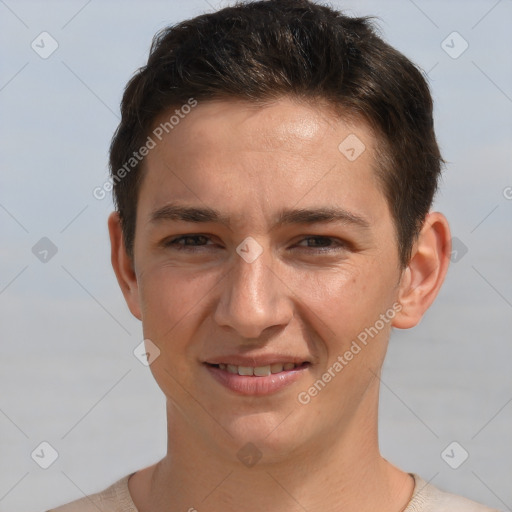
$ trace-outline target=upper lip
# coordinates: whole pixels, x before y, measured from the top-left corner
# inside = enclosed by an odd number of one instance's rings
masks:
[[[292,363],[300,365],[301,364],[309,361],[308,357],[302,357],[278,354],[266,354],[268,355],[253,356],[251,357],[239,355],[234,355],[218,356],[209,358],[203,362],[214,365],[223,364],[228,364],[236,366],[251,367],[257,367],[268,366],[274,364],[279,364]]]

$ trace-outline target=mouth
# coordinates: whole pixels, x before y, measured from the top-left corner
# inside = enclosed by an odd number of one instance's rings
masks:
[[[259,362],[259,366],[248,366],[246,362],[242,365],[231,364],[239,361],[223,362],[205,362],[203,365],[206,369],[211,377],[224,388],[238,395],[264,396],[273,394],[290,386],[304,376],[311,365],[310,361],[296,362],[286,361],[277,362],[272,362],[267,361]]]
[[[237,374],[241,376],[266,377],[272,375],[288,372],[297,369],[304,369],[311,364],[307,361],[300,363],[287,362],[281,363],[274,363],[269,365],[259,366],[241,366],[225,363],[211,364],[213,363],[205,363],[206,365],[231,374]]]

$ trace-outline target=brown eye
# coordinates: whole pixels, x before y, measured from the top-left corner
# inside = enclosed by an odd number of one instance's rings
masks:
[[[306,237],[297,245],[300,247],[310,249],[318,249],[322,252],[342,249],[347,245],[340,240],[331,237],[317,236],[309,236],[311,237]],[[305,241],[308,242],[306,246],[300,244]]]
[[[182,235],[173,239],[168,240],[164,242],[164,246],[167,247],[178,250],[187,250],[194,251],[195,248],[200,247],[206,246],[207,242],[212,240],[208,236],[197,234],[188,234],[186,235]],[[214,244],[209,244],[210,246]]]

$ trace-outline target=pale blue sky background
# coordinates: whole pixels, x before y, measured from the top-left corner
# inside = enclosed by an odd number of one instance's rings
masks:
[[[166,449],[164,398],[149,372],[131,353],[141,340],[141,325],[129,315],[110,266],[106,219],[112,208],[111,200],[96,201],[91,191],[106,180],[108,144],[118,121],[118,106],[124,86],[136,68],[144,64],[152,37],[158,29],[222,5],[213,1],[46,1],[0,0],[0,171],[0,338],[0,511],[40,511],[102,489],[124,475],[157,461]],[[380,432],[383,455],[407,471],[416,472],[434,484],[504,510],[512,510],[512,369],[512,201],[505,198],[503,190],[512,186],[511,155],[512,125],[511,0],[449,1],[332,1],[350,14],[379,16],[383,36],[428,72],[436,106],[436,128],[444,158],[449,162],[435,207],[447,214],[454,234],[469,249],[451,268],[444,288],[435,305],[416,329],[394,332],[383,376]],[[54,464],[44,471],[31,459],[31,452],[44,440],[60,453]],[[469,452],[469,459],[457,469],[450,468],[439,455],[454,440]],[[60,46],[47,60],[41,59],[30,44],[42,31],[48,31]],[[469,43],[467,51],[453,60],[440,45],[455,30]],[[31,248],[44,236],[56,245],[58,253],[45,264],[36,259]]]

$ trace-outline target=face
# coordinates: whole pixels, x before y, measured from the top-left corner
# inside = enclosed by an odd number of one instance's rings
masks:
[[[201,103],[151,150],[145,160],[145,175],[139,194],[134,250],[135,292],[129,302],[132,312],[142,319],[144,334],[161,351],[150,367],[177,421],[186,425],[199,441],[221,453],[233,453],[250,441],[269,454],[286,453],[299,447],[323,446],[342,432],[356,416],[362,428],[374,423],[377,406],[378,374],[383,361],[394,315],[400,278],[398,251],[393,219],[376,176],[376,140],[364,123],[349,124],[333,117],[328,110],[284,98],[268,106],[259,108],[241,101],[213,101]]]

